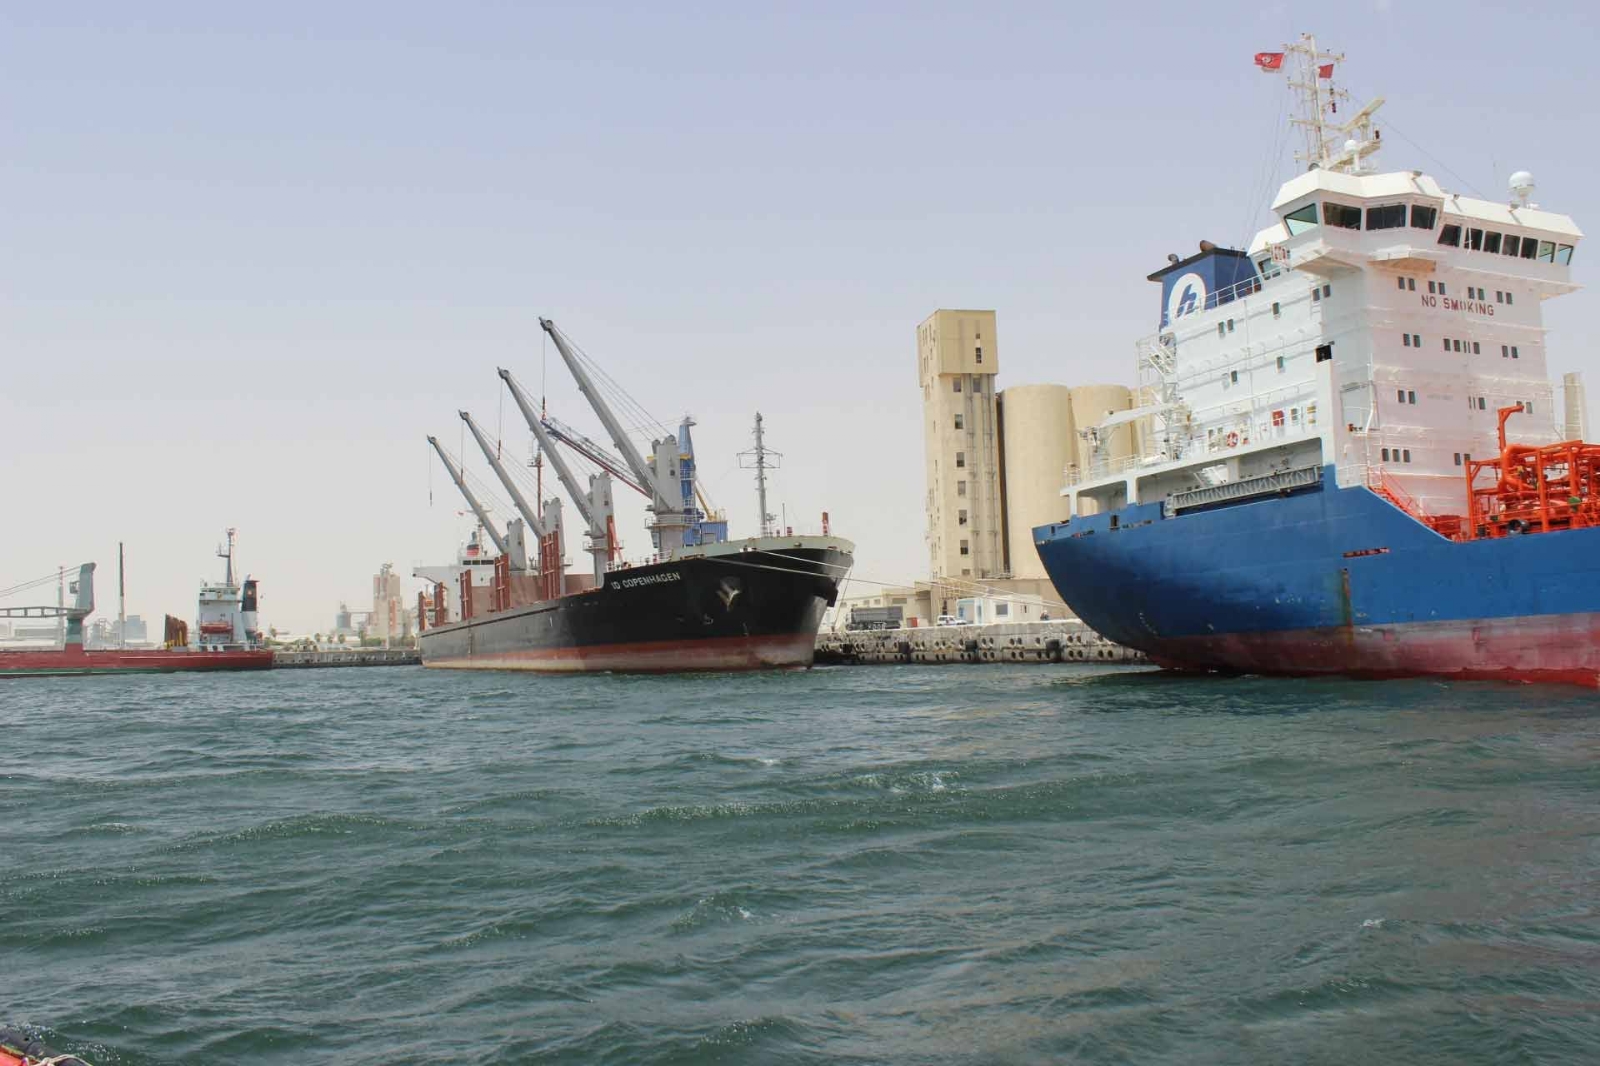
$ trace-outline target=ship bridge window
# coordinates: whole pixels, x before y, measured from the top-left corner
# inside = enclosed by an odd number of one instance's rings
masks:
[[[1521,258],[1530,260],[1536,258],[1537,246],[1538,242],[1534,238],[1528,237],[1522,238]]]
[[[1537,261],[1549,263],[1554,261],[1555,246],[1553,242],[1545,241],[1538,241]]]
[[[1519,254],[1520,238],[1515,235],[1508,234],[1504,236],[1502,246],[1502,254],[1514,257]]]
[[[1563,244],[1558,246],[1555,261],[1558,265],[1570,265],[1574,252],[1574,245]]]
[[[1317,224],[1317,205],[1313,203],[1288,213],[1283,217],[1290,236],[1294,236],[1315,228]]]
[[[1325,224],[1341,228],[1355,229],[1359,230],[1361,226],[1361,208],[1330,202],[1323,202],[1323,220]]]
[[[1501,250],[1502,233],[1494,231],[1490,231],[1485,234],[1483,250],[1488,253],[1499,254]]]
[[[1366,212],[1366,230],[1375,230],[1404,227],[1406,223],[1407,207],[1403,204],[1369,207]]]
[[[1457,224],[1446,224],[1441,229],[1438,244],[1455,247],[1460,246],[1461,226]]]
[[[1478,228],[1469,228],[1467,235],[1467,247],[1474,251],[1481,250],[1483,241],[1484,231]]]
[[[1410,222],[1411,227],[1427,230],[1433,229],[1437,219],[1437,209],[1431,206],[1413,205],[1411,209]]]

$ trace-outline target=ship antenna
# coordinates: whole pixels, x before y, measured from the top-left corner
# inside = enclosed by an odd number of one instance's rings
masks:
[[[768,512],[766,474],[769,469],[777,469],[781,464],[782,453],[768,448],[764,445],[763,417],[758,411],[755,416],[754,431],[755,448],[738,454],[741,467],[755,470],[759,513],[759,536],[766,537],[771,535],[772,521],[776,516]]]

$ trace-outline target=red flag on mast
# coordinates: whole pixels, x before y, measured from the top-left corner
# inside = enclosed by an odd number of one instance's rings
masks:
[[[1318,77],[1322,79],[1330,79],[1333,77],[1334,65],[1333,63],[1318,66]]]
[[[1278,52],[1260,52],[1255,54],[1254,59],[1255,64],[1264,72],[1274,72],[1280,70],[1286,53]]]

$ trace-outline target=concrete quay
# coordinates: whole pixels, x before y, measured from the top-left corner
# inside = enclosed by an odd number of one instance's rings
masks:
[[[421,663],[420,652],[415,649],[391,649],[370,648],[332,651],[292,651],[278,650],[274,652],[273,665],[275,669],[388,666],[415,665]]]
[[[1148,664],[1145,654],[1110,642],[1076,620],[1043,621],[978,625],[922,627],[866,631],[824,631],[818,635],[815,661],[819,664],[948,663],[1053,663]]]

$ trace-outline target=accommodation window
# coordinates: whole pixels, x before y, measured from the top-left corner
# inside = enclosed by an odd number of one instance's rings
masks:
[[[1523,401],[1522,406],[1524,412],[1530,414],[1534,413],[1534,407],[1531,401]]]
[[[1422,340],[1420,335],[1412,334],[1412,346],[1418,348],[1422,347]]]
[[[969,541],[965,539],[960,540],[959,553],[964,556],[970,554],[969,545]]]
[[[1403,334],[1403,346],[1407,347],[1411,347],[1412,343],[1411,334]]]
[[[964,525],[968,524],[968,513],[966,509],[958,509],[958,525]]]
[[[1286,366],[1286,360],[1284,356],[1278,356],[1276,359],[1276,367],[1279,373],[1285,372]]]
[[[1406,401],[1406,394],[1405,390],[1401,389],[1397,391],[1397,401],[1403,405]]]
[[[1405,290],[1405,283],[1406,279],[1402,277],[1397,277],[1398,286],[1401,290]]]
[[[1224,323],[1219,321],[1217,325],[1217,330],[1219,338],[1224,336],[1225,332],[1225,328]]]
[[[1226,328],[1229,333],[1233,332],[1235,328],[1235,320],[1231,318],[1226,320]]]
[[[1510,357],[1513,359],[1519,359],[1519,351],[1518,346],[1513,345],[1510,349]]]
[[[1389,449],[1385,447],[1381,450],[1382,459],[1385,463],[1389,461]]]
[[[1505,297],[1505,303],[1511,306],[1514,302],[1513,292],[1507,290],[1504,295]]]
[[[956,482],[957,496],[960,497],[965,497],[967,494],[967,482],[964,480],[960,480]]]
[[[1503,303],[1503,291],[1497,289],[1496,294],[1496,303]]]
[[[1406,281],[1408,291],[1415,291],[1416,287],[1415,282],[1415,278],[1407,278]]]
[[[1323,220],[1326,225],[1357,230],[1361,229],[1362,213],[1359,208],[1331,202],[1323,202]]]
[[[1477,402],[1477,409],[1481,411],[1486,409],[1486,397],[1478,397]]]
[[[1438,295],[1446,295],[1446,285],[1442,280],[1438,284]]]
[[[1324,284],[1321,290],[1323,297],[1331,297],[1331,284]]]
[[[1501,246],[1502,234],[1495,231],[1488,231],[1484,237],[1484,245],[1483,250],[1488,253],[1499,254],[1501,250]]]
[[[1275,318],[1281,317],[1281,309],[1279,301],[1272,304],[1272,313]]]
[[[1315,347],[1315,361],[1319,363],[1325,361],[1330,361],[1333,357],[1331,344],[1324,344]]]
[[[1428,292],[1431,294],[1436,292],[1436,283],[1431,280],[1428,283]]]
[[[1462,455],[1459,451],[1454,454],[1454,465],[1458,466],[1458,467],[1462,465]]]
[[[954,416],[954,428],[959,430],[964,428],[964,419],[962,413],[956,413]]]
[[[1411,463],[1411,458],[1409,449],[1407,449],[1402,451],[1402,461],[1405,463]]]
[[[1472,354],[1481,354],[1481,349],[1480,342],[1473,341],[1472,344]]]
[[[1517,236],[1508,234],[1504,236],[1502,246],[1502,254],[1514,257],[1519,254],[1519,247],[1521,239]]]
[[[1229,371],[1229,376],[1230,384],[1237,384],[1238,380],[1238,370]]]
[[[956,394],[962,392],[962,380],[960,377],[952,378],[953,390]]]
[[[1447,224],[1441,227],[1440,236],[1438,240],[1439,244],[1455,247],[1460,245],[1461,226],[1457,224]]]
[[[1502,358],[1507,358],[1509,355],[1509,347],[1506,345],[1502,345]]]
[[[1463,351],[1461,339],[1453,339],[1452,342],[1453,351],[1459,353]]]
[[[1443,338],[1442,341],[1443,346],[1443,350],[1448,352],[1450,349],[1450,338]]]
[[[975,346],[975,360],[977,364],[982,364],[983,360],[983,350],[981,346]]]
[[[1434,227],[1437,217],[1437,209],[1431,206],[1413,205],[1411,209],[1411,218],[1410,225],[1415,228],[1430,230]]]
[[[1415,405],[1417,402],[1414,390],[1407,390],[1407,398],[1406,402],[1411,405]]]
[[[955,466],[958,468],[965,468],[965,455],[963,451],[957,451],[955,457]]]
[[[1319,302],[1321,298],[1321,290],[1314,288],[1312,291],[1312,298],[1314,302]]]
[[[1404,204],[1369,207],[1366,212],[1366,229],[1374,230],[1405,227],[1407,211]]]
[[[1316,203],[1311,203],[1285,215],[1284,220],[1290,236],[1294,236],[1316,227],[1317,223],[1317,212]]]

